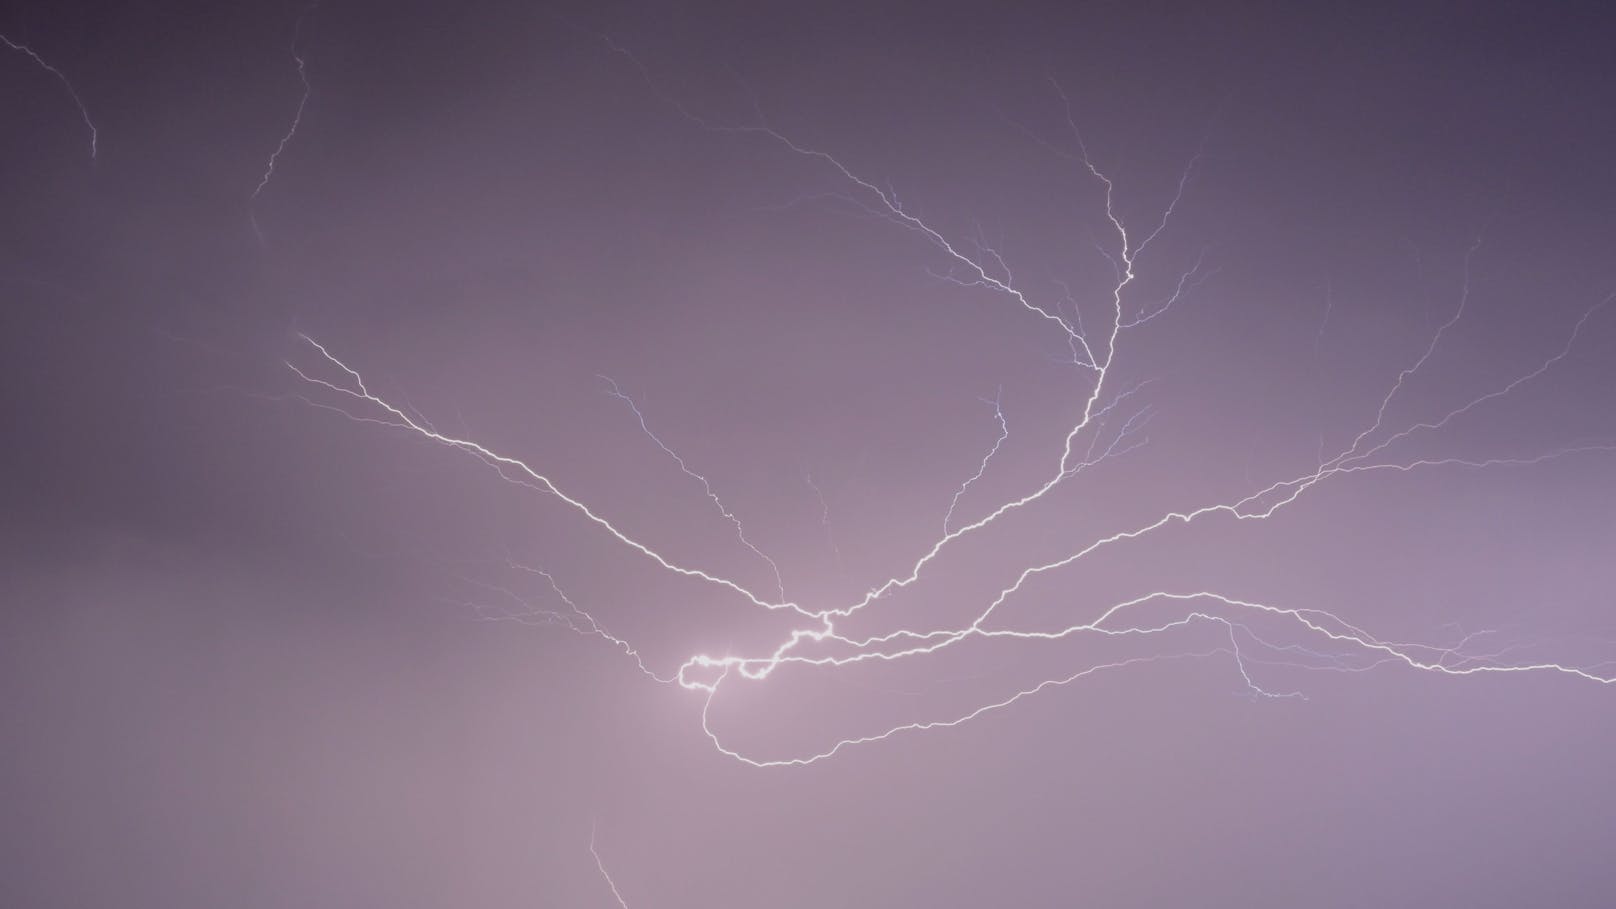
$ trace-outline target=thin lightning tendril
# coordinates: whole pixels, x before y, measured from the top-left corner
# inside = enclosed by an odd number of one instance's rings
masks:
[[[295,135],[313,87],[307,77],[305,59],[295,48],[292,55],[296,66],[296,71],[302,86],[302,91],[288,130],[282,136],[267,161],[266,167],[252,193],[251,198],[256,200],[273,177],[279,157]]]
[[[42,58],[38,53],[28,46],[16,42],[0,33],[0,40],[11,49],[29,57],[40,67],[58,79],[74,102],[89,133],[90,155],[92,163],[97,159],[98,149],[98,131],[91,119],[87,108],[73,85],[63,72]]]
[[[256,200],[270,182],[275,172],[278,160],[296,134],[312,92],[312,86],[308,78],[305,59],[299,47],[303,24],[306,18],[318,8],[318,2],[312,4],[299,15],[294,26],[291,53],[302,90],[288,129],[282,136],[266,162],[265,169],[250,196],[250,200]]]
[[[606,868],[602,859],[596,847],[596,830],[592,824],[589,845],[589,850],[596,864],[598,872],[608,886],[612,895],[622,909],[629,909],[628,905]]]
[[[946,536],[960,499],[971,485],[981,479],[986,472],[990,461],[998,452],[1009,434],[1008,425],[1002,409],[1002,386],[990,403],[994,409],[996,421],[999,427],[999,433],[991,447],[981,461],[976,472],[961,484],[951,500],[943,522],[943,529]]]
[[[609,394],[625,403],[631,410],[644,434],[662,451],[676,463],[681,472],[699,482],[705,494],[722,517],[732,525],[741,544],[769,565],[774,578],[779,600],[785,601],[784,585],[777,562],[761,551],[747,538],[742,523],[722,502],[706,477],[692,470],[683,458],[663,442],[649,427],[643,414],[634,400],[620,389],[615,380],[605,376],[600,376],[609,386]]]

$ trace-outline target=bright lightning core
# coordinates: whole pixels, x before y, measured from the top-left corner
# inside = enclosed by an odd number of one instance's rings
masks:
[[[998,392],[982,449],[961,461],[973,466],[939,502],[935,535],[909,542],[912,556],[862,595],[842,602],[806,602],[792,597],[780,571],[783,555],[767,553],[747,531],[744,516],[721,498],[722,478],[710,477],[671,447],[653,412],[611,379],[602,379],[607,394],[622,404],[649,448],[674,463],[700,499],[731,526],[730,541],[766,571],[771,583],[762,589],[710,567],[669,554],[636,531],[632,517],[606,513],[570,491],[566,480],[529,461],[466,436],[446,433],[367,383],[352,359],[313,337],[301,336],[303,352],[287,365],[306,386],[304,400],[362,423],[380,424],[481,460],[502,482],[556,498],[574,513],[579,531],[605,535],[629,558],[707,585],[716,601],[783,617],[788,624],[771,646],[737,654],[728,648],[658,657],[614,632],[568,594],[560,570],[511,563],[541,579],[549,608],[505,588],[489,587],[521,608],[487,607],[489,616],[553,625],[600,640],[627,657],[652,681],[686,688],[698,702],[701,727],[719,754],[758,767],[803,766],[900,735],[935,733],[1112,669],[1138,673],[1161,661],[1222,657],[1252,698],[1301,698],[1307,694],[1265,682],[1264,669],[1276,665],[1355,674],[1390,665],[1455,679],[1481,675],[1546,674],[1599,685],[1616,681],[1608,669],[1551,660],[1515,660],[1493,629],[1475,630],[1446,642],[1389,640],[1344,615],[1304,602],[1265,602],[1231,591],[1198,586],[1143,588],[1049,627],[1020,625],[1012,607],[1033,583],[1052,583],[1115,548],[1150,546],[1179,527],[1265,521],[1281,511],[1306,507],[1314,489],[1399,472],[1518,469],[1580,454],[1616,451],[1616,443],[1546,448],[1518,456],[1408,456],[1409,441],[1440,437],[1464,418],[1538,381],[1564,360],[1597,325],[1614,296],[1594,300],[1529,367],[1492,386],[1475,388],[1451,407],[1400,423],[1391,419],[1411,384],[1426,372],[1470,304],[1473,245],[1445,317],[1416,356],[1388,374],[1377,407],[1358,425],[1337,428],[1348,442],[1305,470],[1254,482],[1236,495],[1180,503],[1149,518],[1076,537],[1054,558],[1029,543],[1026,558],[961,620],[892,608],[895,597],[954,558],[968,539],[989,533],[1017,534],[1023,513],[1149,443],[1151,383],[1120,384],[1119,369],[1148,338],[1141,326],[1167,318],[1212,274],[1202,254],[1188,268],[1167,272],[1168,295],[1150,299],[1139,288],[1142,269],[1164,267],[1152,258],[1193,184],[1198,157],[1183,168],[1166,205],[1139,225],[1119,212],[1116,182],[1094,161],[1068,113],[1072,162],[1103,194],[1104,254],[1115,270],[1108,290],[1092,301],[1042,294],[1016,276],[1001,253],[983,241],[954,238],[841,160],[762,125],[724,130],[756,137],[845,183],[845,198],[927,244],[944,268],[934,273],[943,281],[978,289],[1003,304],[1003,319],[1030,319],[1070,354],[1067,367],[1078,379],[1073,419],[1058,446],[1042,454],[1043,471],[996,501],[983,503],[983,479],[992,475],[1002,452],[1016,442]],[[975,644],[1028,648],[1070,638],[1120,647],[1118,658],[1087,661],[951,714],[922,716],[786,753],[762,753],[736,745],[714,719],[713,705],[735,686],[766,686],[781,673],[847,671],[851,666],[925,660]]]

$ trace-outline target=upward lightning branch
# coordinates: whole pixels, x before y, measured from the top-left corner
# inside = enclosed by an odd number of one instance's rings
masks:
[[[537,467],[472,439],[449,435],[372,390],[358,371],[313,337],[302,337],[309,355],[287,365],[309,388],[308,402],[356,421],[400,430],[476,458],[506,483],[552,496],[575,512],[583,529],[591,528],[666,572],[709,584],[717,597],[793,620],[774,646],[746,654],[693,653],[660,669],[570,599],[550,571],[518,565],[542,578],[558,609],[538,609],[509,589],[491,587],[518,608],[494,610],[489,617],[555,625],[603,641],[632,659],[648,678],[683,688],[700,698],[702,728],[719,753],[757,767],[801,766],[830,758],[850,747],[957,726],[1045,691],[1110,671],[1177,660],[1224,656],[1252,697],[1301,697],[1301,693],[1265,688],[1255,667],[1274,663],[1323,671],[1361,672],[1392,664],[1447,677],[1535,673],[1609,685],[1616,677],[1590,667],[1550,661],[1510,661],[1508,648],[1482,653],[1470,648],[1490,633],[1483,629],[1449,645],[1389,641],[1323,609],[1256,601],[1209,589],[1153,589],[1110,604],[1092,617],[1051,630],[1015,627],[1001,616],[1033,579],[1061,572],[1111,548],[1159,536],[1171,527],[1221,521],[1262,521],[1301,502],[1315,489],[1350,477],[1449,468],[1489,469],[1534,465],[1582,452],[1616,452],[1616,444],[1549,449],[1523,458],[1392,458],[1401,441],[1444,431],[1453,421],[1533,382],[1563,360],[1614,296],[1596,301],[1565,332],[1561,345],[1511,380],[1477,392],[1441,416],[1403,425],[1389,423],[1392,406],[1464,316],[1470,295],[1470,255],[1456,306],[1418,356],[1391,380],[1374,415],[1344,447],[1311,469],[1221,500],[1195,502],[1087,538],[1058,558],[1025,563],[965,621],[926,625],[901,622],[894,614],[879,633],[848,631],[855,614],[864,622],[884,620],[882,605],[950,557],[961,540],[1002,524],[1078,476],[1144,445],[1152,410],[1141,402],[1146,384],[1118,388],[1118,365],[1137,327],[1164,317],[1207,276],[1202,257],[1173,281],[1166,299],[1138,299],[1136,279],[1156,241],[1169,230],[1199,161],[1197,155],[1181,173],[1170,201],[1138,231],[1118,212],[1115,181],[1093,159],[1068,110],[1074,161],[1101,192],[1114,279],[1094,310],[1105,313],[1099,330],[1086,330],[1075,299],[1039,300],[1020,284],[1000,254],[984,243],[959,242],[905,207],[895,195],[823,151],[802,145],[766,125],[725,130],[758,136],[845,181],[848,199],[931,246],[947,266],[940,278],[999,296],[1016,313],[1052,331],[1086,381],[1077,415],[1039,478],[985,509],[966,508],[1010,433],[997,397],[992,402],[998,433],[974,472],[953,491],[936,537],[916,543],[912,560],[850,602],[815,604],[789,598],[777,561],[759,548],[709,479],[654,432],[639,404],[608,378],[607,391],[629,409],[646,439],[692,480],[733,530],[733,540],[770,570],[771,589],[759,590],[738,579],[664,553],[618,518],[605,515]],[[1022,643],[1080,638],[1162,642],[1160,651],[1075,668],[949,716],[919,718],[796,754],[759,756],[731,746],[712,720],[711,706],[729,686],[764,683],[789,665],[829,671],[858,664],[918,660],[974,640]],[[1216,631],[1209,646],[1205,635],[1186,637],[1191,627]],[[1288,629],[1295,641],[1274,641],[1271,629]]]

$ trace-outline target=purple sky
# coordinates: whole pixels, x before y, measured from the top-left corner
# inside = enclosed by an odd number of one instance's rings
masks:
[[[1613,20],[1590,9],[1401,4],[1304,14],[1297,4],[898,5],[333,3],[23,3],[0,12],[0,402],[7,440],[0,498],[0,905],[26,907],[1150,906],[1612,906],[1616,722],[1616,307]]]

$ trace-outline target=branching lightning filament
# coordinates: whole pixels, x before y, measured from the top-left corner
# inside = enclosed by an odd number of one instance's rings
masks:
[[[1606,685],[1616,677],[1593,667],[1548,661],[1512,662],[1509,647],[1479,653],[1492,630],[1474,631],[1446,644],[1386,640],[1336,614],[1302,604],[1264,602],[1208,588],[1145,589],[1055,629],[1017,627],[1005,608],[1037,578],[1056,575],[1105,551],[1161,536],[1175,526],[1263,521],[1302,502],[1319,486],[1395,472],[1526,467],[1578,454],[1616,451],[1616,445],[1591,444],[1540,451],[1524,457],[1397,457],[1407,439],[1440,433],[1456,420],[1532,383],[1565,359],[1616,296],[1596,300],[1533,367],[1435,416],[1399,425],[1390,421],[1393,406],[1464,317],[1470,296],[1471,247],[1457,301],[1419,355],[1393,376],[1372,418],[1351,434],[1351,442],[1306,470],[1226,498],[1197,502],[1073,542],[1062,556],[1026,562],[964,621],[923,624],[893,620],[876,632],[851,631],[884,620],[888,600],[938,568],[965,539],[1006,524],[1077,477],[1144,446],[1153,411],[1146,402],[1148,381],[1119,387],[1118,364],[1141,326],[1166,318],[1209,276],[1204,253],[1172,281],[1166,299],[1140,300],[1135,281],[1191,187],[1199,155],[1184,168],[1166,205],[1139,230],[1118,212],[1115,181],[1093,160],[1068,111],[1074,161],[1101,192],[1114,280],[1085,325],[1070,291],[1047,301],[1019,282],[1003,257],[983,241],[959,242],[904,206],[896,195],[826,152],[802,145],[768,126],[728,127],[724,131],[762,137],[810,166],[828,169],[856,204],[925,242],[946,265],[937,278],[987,292],[1007,304],[1005,318],[1025,318],[1053,333],[1084,382],[1075,417],[1039,478],[986,507],[979,497],[1011,435],[1001,392],[990,399],[995,435],[937,510],[936,535],[913,546],[913,557],[863,594],[844,602],[809,603],[790,598],[776,558],[764,553],[706,474],[672,447],[639,403],[613,380],[602,378],[606,393],[624,406],[650,446],[672,461],[731,529],[731,540],[770,575],[765,589],[664,552],[622,519],[588,504],[537,466],[469,438],[443,433],[408,408],[372,390],[356,367],[314,336],[300,336],[304,351],[286,366],[307,386],[305,401],[359,422],[387,427],[460,452],[486,464],[501,481],[552,497],[571,509],[584,527],[666,572],[707,584],[718,600],[783,616],[791,622],[772,647],[749,653],[695,653],[662,664],[613,632],[570,597],[552,570],[511,561],[511,566],[541,579],[554,608],[539,608],[511,589],[484,585],[506,605],[482,608],[486,617],[542,623],[603,640],[657,683],[681,686],[699,699],[702,729],[720,754],[757,767],[800,766],[822,761],[855,746],[961,725],[1045,691],[1113,670],[1136,671],[1155,663],[1219,656],[1232,662],[1240,683],[1252,698],[1305,697],[1264,684],[1262,667],[1271,663],[1333,672],[1362,672],[1391,664],[1433,675],[1549,674]],[[712,706],[730,686],[762,684],[787,669],[830,671],[859,664],[919,660],[975,641],[1017,646],[1077,638],[1164,643],[1164,649],[1072,669],[950,715],[915,719],[792,754],[757,754],[732,746],[713,719]],[[1210,647],[1205,635],[1187,637],[1191,627],[1213,632]],[[1104,311],[1103,324],[1094,331],[1095,311]]]

